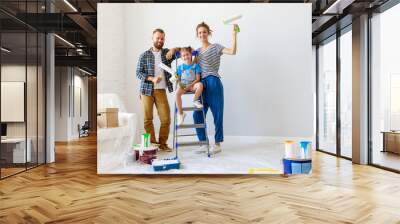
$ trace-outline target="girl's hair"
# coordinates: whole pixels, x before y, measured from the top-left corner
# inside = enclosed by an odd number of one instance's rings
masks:
[[[192,53],[193,49],[193,47],[192,49],[189,45],[188,47],[184,47],[180,48],[180,51],[189,51],[187,52]]]
[[[190,46],[186,47],[182,47],[180,48],[180,52],[185,51],[190,52],[188,53],[192,54],[194,49]],[[198,58],[199,57],[195,56],[193,61],[194,63],[198,63]]]
[[[213,31],[211,30],[208,24],[206,24],[203,20],[203,22],[197,25],[196,30],[196,35],[197,37],[198,29],[202,27],[206,29],[209,35],[211,35]]]

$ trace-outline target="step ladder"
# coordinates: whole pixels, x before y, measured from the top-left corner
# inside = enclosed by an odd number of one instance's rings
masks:
[[[178,158],[178,149],[181,147],[194,146],[198,146],[207,145],[207,156],[210,157],[210,148],[209,141],[207,133],[207,129],[205,113],[204,107],[202,108],[197,108],[193,106],[191,107],[184,107],[182,108],[184,112],[191,111],[193,112],[198,111],[202,111],[202,115],[203,117],[204,123],[196,124],[184,124],[178,125],[177,122],[177,118],[178,110],[175,102],[174,119],[174,123],[173,142],[173,146],[176,154],[176,158]],[[204,141],[189,141],[183,142],[179,141],[180,138],[197,136],[197,134],[196,133],[192,134],[179,134],[179,131],[185,129],[195,129],[197,128],[201,128],[205,129],[206,140]],[[193,93],[195,92],[188,92],[183,95],[195,94]],[[200,97],[200,101],[203,105],[203,99],[201,95]]]

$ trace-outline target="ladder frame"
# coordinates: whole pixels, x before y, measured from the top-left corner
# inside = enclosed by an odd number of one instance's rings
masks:
[[[200,128],[204,128],[205,132],[207,149],[207,155],[210,159],[211,156],[210,151],[210,145],[207,130],[207,126],[205,109],[204,105],[203,94],[201,94],[199,99],[203,105],[203,108],[199,109],[191,107],[189,108],[185,108],[187,109],[183,111],[194,111],[191,113],[194,113],[201,110],[202,112],[201,111],[203,118],[203,124],[205,126]],[[178,158],[178,147],[179,149],[178,137],[193,136],[191,135],[178,135],[178,131],[179,127],[177,124],[177,110],[176,99],[175,102],[174,116],[174,120],[173,143],[173,147],[175,151],[175,157]],[[175,62],[176,70],[177,72],[178,63],[178,59],[180,55],[178,51],[175,55]],[[188,92],[183,95],[194,94],[193,92],[192,92]],[[198,145],[203,145],[201,142],[203,141],[197,141],[201,144]],[[197,133],[196,135],[192,135],[197,137]],[[190,145],[191,144],[187,145],[190,146]],[[196,145],[198,144],[193,144]],[[183,147],[185,146],[180,146]]]

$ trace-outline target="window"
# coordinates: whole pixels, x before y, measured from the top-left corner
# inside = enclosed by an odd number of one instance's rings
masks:
[[[340,140],[341,145],[340,148],[340,155],[345,157],[352,158],[352,38],[351,25],[347,30],[343,31],[340,37],[340,123]]]
[[[334,39],[324,44],[319,46],[318,51],[318,113],[319,118],[318,127],[319,132],[318,137],[319,149],[328,152],[332,153],[336,153],[336,106],[336,39],[332,38]]]
[[[400,170],[400,76],[400,65],[399,61],[400,51],[400,34],[398,31],[398,26],[400,19],[400,5],[397,5],[381,13],[373,15],[371,19],[371,38],[372,42],[371,57],[372,61],[371,82],[371,109],[370,114],[372,123],[370,132],[372,140],[371,161],[373,164],[397,170]]]

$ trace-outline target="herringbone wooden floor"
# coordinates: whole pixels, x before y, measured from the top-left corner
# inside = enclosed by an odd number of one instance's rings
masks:
[[[0,181],[0,223],[173,223],[330,223],[400,223],[400,175],[367,166],[352,165],[350,161],[340,159],[321,153],[315,153],[313,174],[309,176],[295,176],[287,178],[280,176],[198,176],[194,175],[186,176],[97,176],[96,171],[96,139],[93,137],[68,144],[57,144],[56,163],[40,167],[7,179]]]

